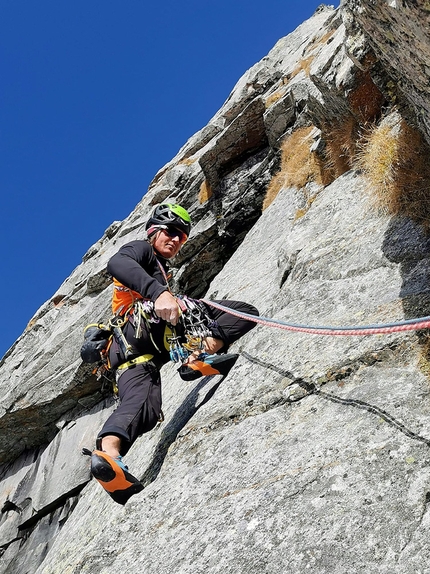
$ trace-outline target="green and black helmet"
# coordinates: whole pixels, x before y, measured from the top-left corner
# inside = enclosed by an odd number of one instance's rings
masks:
[[[146,230],[150,236],[153,227],[155,231],[160,226],[170,225],[184,232],[188,237],[191,230],[191,219],[188,213],[184,208],[177,204],[164,203],[157,206],[152,213],[146,224]]]

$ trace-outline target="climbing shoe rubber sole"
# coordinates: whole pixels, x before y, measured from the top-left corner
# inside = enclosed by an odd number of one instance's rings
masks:
[[[138,493],[144,489],[143,484],[136,478],[126,470],[116,463],[114,459],[102,451],[94,450],[91,456],[91,472],[94,477],[101,485],[116,503],[123,505],[128,501],[131,496]]]
[[[240,355],[237,354],[226,354],[222,355],[211,355],[203,356],[201,360],[197,360],[180,366],[178,370],[180,376],[183,380],[188,381],[194,380],[203,376],[219,375],[226,376],[234,365]]]

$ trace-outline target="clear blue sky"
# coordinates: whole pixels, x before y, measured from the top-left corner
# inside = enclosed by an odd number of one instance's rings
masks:
[[[0,358],[14,342],[38,308],[47,300],[80,262],[83,255],[113,221],[124,219],[141,199],[156,172],[173,157],[190,136],[203,127],[221,106],[242,74],[265,55],[276,42],[313,14],[320,2],[311,0],[202,0],[151,2],[144,0],[98,0],[66,2],[57,0],[2,0],[1,5],[0,60],[0,166],[2,202],[0,225],[2,260],[2,328],[0,332]]]

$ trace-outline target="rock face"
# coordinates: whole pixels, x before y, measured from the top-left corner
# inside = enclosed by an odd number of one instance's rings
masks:
[[[323,6],[242,77],[216,116],[156,175],[146,195],[124,222],[114,222],[48,302],[40,308],[23,334],[0,362],[0,374],[5,392],[0,410],[1,513],[0,520],[1,574],[61,574],[130,572],[255,574],[297,572],[332,573],[358,572],[425,573],[429,557],[430,443],[430,355],[426,332],[405,331],[373,336],[323,336],[260,325],[234,346],[242,354],[234,370],[222,382],[215,376],[184,384],[171,363],[162,369],[165,422],[133,444],[126,461],[147,487],[122,507],[115,504],[90,477],[88,461],[80,453],[82,447],[92,447],[98,430],[116,404],[111,392],[78,357],[84,325],[109,318],[111,282],[105,271],[108,259],[122,244],[142,236],[143,225],[154,204],[166,200],[179,202],[189,210],[196,225],[175,264],[174,290],[197,297],[242,299],[258,306],[261,316],[308,325],[363,325],[397,321],[430,315],[430,243],[426,228],[400,210],[381,212],[371,207],[374,190],[357,162],[363,130],[386,121],[392,127],[407,124],[425,140],[430,141],[428,2],[348,0],[338,10]]]
[[[343,14],[348,32],[346,45],[351,47],[352,52],[358,49],[356,43],[359,38],[372,47],[382,67],[386,69],[390,79],[387,83],[388,93],[393,99],[399,92],[401,105],[405,100],[409,105],[404,108],[405,113],[412,112],[416,121],[428,139],[430,131],[429,111],[430,93],[429,77],[430,71],[430,3],[424,0],[389,0],[381,2],[347,0],[343,6]]]

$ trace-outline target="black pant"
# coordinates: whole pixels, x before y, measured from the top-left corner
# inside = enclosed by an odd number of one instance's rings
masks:
[[[161,412],[162,401],[161,394],[161,383],[159,371],[159,367],[168,361],[164,350],[157,354],[149,338],[145,336],[140,340],[146,342],[146,350],[141,349],[143,354],[149,353],[154,355],[154,360],[127,368],[119,377],[117,382],[119,394],[120,404],[107,420],[99,434],[99,438],[109,435],[114,435],[121,438],[121,454],[124,455],[139,436],[153,429],[157,423]],[[215,321],[211,329],[214,337],[222,340],[224,345],[220,352],[226,352],[230,345],[257,325],[256,323],[236,317],[226,312],[206,306],[210,317]],[[249,304],[237,301],[222,300],[216,302],[235,310],[254,315],[258,315],[257,309]],[[157,347],[161,348],[162,340],[156,340]]]
[[[138,436],[153,429],[157,423],[161,410],[161,382],[158,368],[151,363],[136,365],[124,371],[120,376],[117,383],[120,403],[118,407],[107,420],[98,436],[114,435],[121,438],[121,454],[125,454]]]

